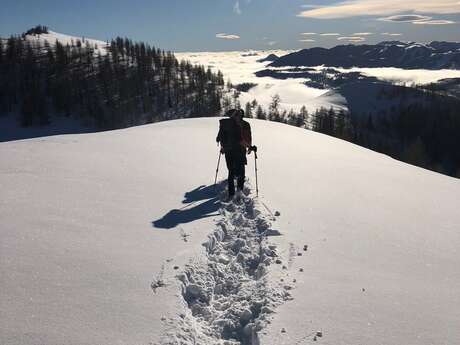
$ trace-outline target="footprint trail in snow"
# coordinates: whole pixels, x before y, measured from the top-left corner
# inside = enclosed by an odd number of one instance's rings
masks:
[[[263,212],[264,208],[253,196],[249,188],[245,188],[240,198],[229,202],[223,202],[225,192],[220,193],[221,203],[220,216],[212,233],[208,235],[208,240],[203,244],[206,250],[206,258],[189,263],[178,277],[182,290],[182,297],[187,310],[176,320],[168,320],[170,330],[164,337],[163,345],[189,345],[193,344],[208,345],[260,345],[258,333],[266,326],[275,307],[287,300],[291,299],[289,291],[291,287],[269,280],[270,267],[275,265],[277,258],[276,246],[268,243],[268,236],[279,234],[272,226],[271,221],[275,218],[267,212]],[[276,265],[279,271],[280,266]]]

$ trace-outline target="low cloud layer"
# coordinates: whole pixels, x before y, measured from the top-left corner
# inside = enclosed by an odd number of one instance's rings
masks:
[[[301,17],[327,19],[354,17],[360,15],[376,16],[398,14],[410,12],[417,13],[442,14],[453,14],[460,13],[460,2],[457,0],[403,0],[350,0],[339,2],[335,4],[318,8],[313,8],[303,11],[297,15]]]
[[[315,89],[304,85],[302,79],[275,79],[268,77],[256,77],[254,72],[264,68],[264,63],[256,62],[262,57],[258,55],[252,55],[248,56],[247,51],[233,51],[235,52],[178,53],[174,54],[179,60],[183,59],[188,60],[192,63],[211,67],[213,71],[219,70],[235,84],[247,82],[257,84],[247,92],[242,92],[240,96],[240,102],[244,104],[255,99],[264,107],[268,108],[274,94],[279,94],[282,100],[280,108],[288,110],[292,108],[297,111],[305,104],[309,111],[313,112],[322,106],[328,108],[337,100],[322,97],[318,97],[327,93],[329,89]],[[362,68],[344,69],[336,68],[336,70],[347,72],[361,72],[367,75],[398,83],[428,83],[435,82],[440,79],[460,77],[460,70],[407,70],[395,68]],[[270,52],[280,56],[293,52],[289,51],[274,50],[266,52],[267,56]]]
[[[322,33],[319,35],[324,36],[340,36],[340,33]]]
[[[230,40],[235,40],[240,39],[240,36],[234,34],[218,33],[216,34],[216,38]]]
[[[352,36],[341,36],[343,37],[338,37],[337,40],[342,41],[350,42],[351,43],[355,43],[362,42],[366,40],[364,37]]]

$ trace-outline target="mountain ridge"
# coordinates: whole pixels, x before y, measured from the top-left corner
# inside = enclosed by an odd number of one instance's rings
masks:
[[[412,42],[388,41],[384,41],[374,45],[365,44],[361,45],[339,45],[332,48],[325,48],[317,47],[305,49],[285,55],[272,62],[269,66],[274,67],[297,66],[317,66],[324,65],[334,67],[393,67],[409,69],[460,69],[460,43],[456,42],[452,42],[434,41],[427,44]]]

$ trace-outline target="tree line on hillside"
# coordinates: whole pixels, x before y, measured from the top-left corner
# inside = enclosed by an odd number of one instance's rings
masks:
[[[338,113],[333,109],[318,111],[313,126],[313,130],[346,140],[378,152],[386,154],[394,158],[411,164],[455,177],[460,177],[460,101],[455,99],[448,99],[441,97],[434,97],[428,102],[396,107],[390,111],[376,114]]]
[[[377,114],[364,114],[346,111],[342,109],[326,108],[322,107],[309,113],[304,106],[298,111],[292,110],[288,111],[280,109],[281,100],[279,95],[274,95],[268,109],[264,109],[257,101],[247,102],[244,108],[247,117],[279,122],[315,131],[357,144],[375,151],[386,154],[394,158],[417,166],[460,178],[460,100],[453,98],[448,98],[438,95],[434,92],[427,92],[425,102],[421,101],[410,105],[395,107],[387,111],[382,111]],[[409,92],[408,88],[394,89],[392,97],[402,96],[396,92]],[[224,108],[227,104],[239,106],[237,101],[226,100],[224,95]]]
[[[48,26],[38,25],[35,27],[30,29],[21,35],[23,39],[27,35],[34,35],[47,34],[49,33]]]
[[[179,117],[202,116],[212,116],[220,113],[224,82],[222,72],[215,73],[203,66],[191,64],[187,61],[178,61],[173,53],[160,50],[142,42],[136,42],[118,37],[103,47],[91,44],[87,41],[76,40],[64,45],[58,41],[52,43],[29,40],[24,36],[12,36],[5,41],[0,40],[0,114],[19,111],[21,126],[29,126],[47,124],[50,120],[50,114],[61,114],[78,117],[85,123],[98,129],[112,129],[154,122]],[[48,28],[35,28],[34,33],[44,33]]]
[[[424,90],[424,98],[410,105],[402,105],[374,114],[360,114],[339,109],[321,108],[309,113],[304,105],[299,111],[282,109],[280,95],[273,95],[267,110],[255,100],[242,106],[239,99],[240,93],[248,90],[255,85],[249,83],[233,86],[229,80],[225,86],[224,78],[221,72],[213,73],[209,68],[176,59],[173,53],[154,48],[144,43],[118,37],[101,48],[85,39],[72,41],[65,45],[57,41],[52,44],[29,39],[24,35],[0,41],[0,115],[15,112],[19,113],[20,123],[24,127],[49,124],[52,113],[76,117],[89,127],[102,130],[120,128],[171,119],[199,116],[219,116],[234,108],[244,108],[247,117],[279,122],[315,131],[346,140],[406,162],[460,178],[460,99],[439,94],[434,88],[427,89],[420,86],[382,89],[385,97],[402,99],[415,90]],[[37,35],[49,32],[46,27],[39,26],[28,31],[28,35]]]

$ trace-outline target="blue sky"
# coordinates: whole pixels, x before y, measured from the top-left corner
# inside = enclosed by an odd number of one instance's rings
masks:
[[[47,25],[51,30],[67,34],[106,40],[118,35],[149,43],[161,48],[176,51],[210,51],[256,49],[296,49],[317,46],[330,47],[338,44],[357,43],[375,43],[383,40],[426,41],[439,40],[458,41],[460,37],[460,0],[351,0],[345,1],[327,0],[323,1],[279,0],[95,0],[64,1],[52,0],[2,0],[0,16],[0,35],[4,37],[13,34],[19,34],[38,24]]]

